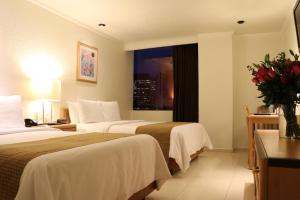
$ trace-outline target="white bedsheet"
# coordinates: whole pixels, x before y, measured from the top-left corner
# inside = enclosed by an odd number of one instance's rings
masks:
[[[77,131],[80,132],[109,132],[112,127],[118,125],[125,125],[125,124],[129,126],[135,123],[141,122],[145,122],[142,120],[122,120],[118,121],[109,121],[105,122],[87,123],[78,123],[77,126]],[[124,133],[126,132],[130,134],[134,133],[135,130],[134,128],[134,131],[122,131],[119,133]]]
[[[105,142],[97,144],[88,145],[71,149],[48,154],[38,157],[32,160],[26,165],[21,178],[19,189],[16,200],[52,200],[56,199],[69,200],[95,199],[108,200],[123,200],[128,199],[131,195],[145,187],[156,179],[159,186],[170,177],[169,171],[164,159],[163,155],[156,140],[149,136],[145,135],[140,135],[135,137],[128,137]],[[9,134],[4,134],[0,135],[0,144],[6,144],[38,140],[57,137],[61,137],[75,134],[54,129],[47,129],[43,130],[39,129],[27,129],[18,133],[14,130]]]
[[[213,147],[211,141],[205,129],[202,124],[198,123],[189,123],[191,124],[182,125],[174,127],[171,132],[170,141],[170,146],[169,157],[174,158],[176,162],[179,166],[182,172],[186,171],[190,165],[191,160],[190,155],[195,153],[202,148],[207,147],[205,148],[212,149]],[[140,120],[122,120],[124,121],[101,122],[97,123],[77,124],[78,130],[83,132],[88,131],[95,131],[115,133],[121,133],[134,134],[138,126],[150,124],[159,123],[161,122],[152,122]]]

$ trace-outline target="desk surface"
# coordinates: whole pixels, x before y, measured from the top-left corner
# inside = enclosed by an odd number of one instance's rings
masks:
[[[260,150],[264,152],[257,152],[260,153],[264,153],[266,158],[269,160],[269,165],[271,166],[294,167],[300,167],[300,140],[288,139],[279,137],[278,131],[270,130],[266,130],[264,131],[258,131],[256,132],[255,137],[257,144],[261,143],[262,149]]]

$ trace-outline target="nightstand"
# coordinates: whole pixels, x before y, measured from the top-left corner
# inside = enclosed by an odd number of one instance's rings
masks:
[[[59,130],[66,131],[76,131],[76,124],[59,124],[57,125],[49,125],[49,127],[54,128],[61,129]]]

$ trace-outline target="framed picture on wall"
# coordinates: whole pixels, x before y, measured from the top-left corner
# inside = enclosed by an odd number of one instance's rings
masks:
[[[80,42],[78,42],[77,49],[77,80],[86,82],[97,83],[98,60],[98,49]]]

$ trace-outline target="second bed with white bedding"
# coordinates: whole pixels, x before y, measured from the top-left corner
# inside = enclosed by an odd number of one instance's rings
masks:
[[[183,172],[187,170],[190,165],[191,158],[190,156],[205,147],[209,149],[213,148],[209,137],[204,127],[199,123],[190,123],[188,124],[182,125],[174,127],[171,131],[170,140],[170,144],[169,157],[175,159],[175,160],[179,167]],[[102,122],[92,123],[77,123],[77,130],[81,132],[101,132],[118,133],[135,134],[137,127],[150,124],[161,123],[159,122],[152,122],[140,120],[123,120],[119,121]]]

